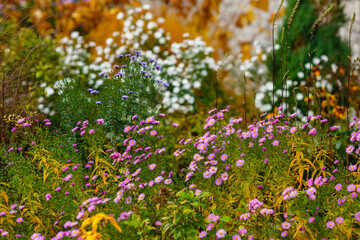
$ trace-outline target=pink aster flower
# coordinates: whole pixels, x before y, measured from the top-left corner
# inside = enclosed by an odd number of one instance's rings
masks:
[[[359,195],[355,192],[352,192],[351,194],[351,198],[354,199]]]
[[[213,223],[209,223],[206,230],[209,231],[211,231],[213,229],[214,225]]]
[[[316,135],[317,133],[317,132],[316,128],[314,128],[310,130],[308,134],[309,135]]]
[[[223,161],[227,160],[228,156],[227,154],[223,154],[221,157],[222,162]]]
[[[352,172],[357,170],[357,165],[350,165],[349,168],[350,171]]]
[[[350,154],[354,151],[355,147],[352,145],[348,146],[346,149],[346,153],[349,154]]]
[[[228,179],[228,174],[229,173],[225,172],[221,174],[221,179],[225,181]]]
[[[104,124],[104,119],[97,119],[98,126],[99,125]]]
[[[237,160],[236,165],[238,167],[240,167],[244,165],[244,160],[240,159],[241,160]]]
[[[310,217],[308,221],[309,223],[313,223],[315,221],[315,217]]]
[[[335,224],[333,221],[330,221],[326,223],[326,226],[331,229],[334,228]]]
[[[243,235],[247,233],[247,229],[246,228],[243,228],[239,229],[239,234],[242,235]]]
[[[127,203],[125,204],[130,204],[132,200],[132,197],[130,196],[128,197],[127,197],[125,201]]]
[[[210,215],[209,213],[208,220],[210,221],[214,221],[215,214],[211,213]]]
[[[213,160],[214,159],[216,155],[213,153],[212,153],[208,155],[208,159],[211,160]]]
[[[351,184],[347,186],[347,191],[351,192],[355,191],[356,188],[354,184]]]
[[[279,141],[275,140],[272,142],[273,146],[278,146],[279,145]]]
[[[241,237],[238,235],[236,234],[232,236],[232,240],[241,240]]]
[[[157,164],[151,164],[149,165],[148,166],[150,170],[151,170],[155,169],[156,165]]]
[[[205,171],[203,174],[203,177],[206,178],[210,178],[212,175],[209,171]]]
[[[20,217],[16,219],[16,220],[17,223],[21,223],[25,220],[21,217]]]
[[[198,189],[195,191],[195,195],[197,196],[200,196],[202,193],[202,191]]]
[[[337,191],[340,191],[342,189],[342,185],[341,184],[337,184],[335,187],[336,192]]]
[[[89,134],[93,134],[94,133],[94,129],[90,129],[89,132]]]
[[[157,132],[154,130],[150,132],[151,137],[152,136],[156,136]]]
[[[50,193],[47,193],[45,196],[46,201],[49,201],[52,197]]]
[[[291,224],[287,222],[283,222],[282,224],[282,228],[285,229],[289,229],[291,226]]]
[[[160,183],[163,179],[163,177],[161,176],[159,176],[155,178],[155,182],[158,183]]]
[[[357,212],[354,214],[355,220],[360,221],[360,212]]]
[[[199,234],[199,238],[203,238],[207,236],[207,232],[206,231],[203,231]]]
[[[172,181],[172,179],[166,179],[164,182],[165,185],[169,185]]]
[[[176,128],[177,127],[180,125],[176,123],[172,123],[172,126]]]
[[[223,179],[219,178],[218,179],[217,178],[215,182],[217,186],[221,185],[222,184],[222,180]]]
[[[143,193],[139,195],[138,200],[141,201],[145,198],[145,194]]]
[[[290,129],[290,133],[295,133],[297,131],[297,127],[293,127]]]
[[[283,231],[281,234],[282,237],[286,237],[287,235],[287,231]]]
[[[162,222],[160,221],[156,221],[155,224],[157,226],[162,226]]]
[[[219,238],[224,238],[226,234],[226,231],[223,229],[221,229],[217,231],[216,236]]]
[[[336,222],[339,224],[343,223],[344,219],[342,217],[338,217],[337,219],[336,217]]]

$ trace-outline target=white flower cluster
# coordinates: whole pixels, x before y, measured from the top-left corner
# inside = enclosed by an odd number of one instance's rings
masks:
[[[283,90],[279,89],[275,89],[274,103],[278,102],[282,97],[285,99],[289,98],[289,97],[295,97],[297,102],[305,101],[305,95],[301,92],[297,91],[297,93],[293,96],[291,95],[293,94],[292,89],[306,85],[306,77],[304,71],[297,72],[296,80],[289,79],[284,82]],[[259,108],[261,112],[266,112],[271,111],[272,107],[272,98],[273,86],[272,79],[267,79],[267,81],[260,85],[259,89],[255,97],[255,106]],[[332,80],[333,76],[338,70],[338,66],[335,64],[330,64],[332,73],[328,73],[324,75],[315,75],[316,80],[315,85],[316,88],[323,88],[330,93],[332,93],[334,89],[334,84]],[[324,66],[328,61],[328,56],[323,55],[319,58],[315,57],[312,61],[311,67],[321,70],[325,67]],[[291,112],[296,112],[299,116],[303,116],[304,113],[301,109],[294,106],[293,109],[290,109]],[[283,108],[284,111],[288,109],[288,105],[285,100],[278,106]],[[306,63],[305,65],[306,72],[310,71],[310,63]],[[309,115],[314,114],[310,110]],[[268,54],[272,51],[267,49]],[[312,95],[310,92],[310,98]]]
[[[217,63],[210,55],[213,50],[213,48],[207,46],[205,42],[199,37],[192,40],[188,39],[189,34],[184,34],[185,40],[179,43],[170,43],[171,38],[169,33],[165,32],[161,25],[165,20],[161,18],[154,19],[153,15],[148,11],[150,5],[145,5],[141,8],[131,9],[127,13],[119,12],[116,19],[123,22],[123,29],[119,32],[114,32],[111,38],[106,39],[106,46],[104,47],[93,42],[84,43],[83,37],[79,36],[78,32],[73,32],[69,38],[63,38],[61,42],[63,45],[55,50],[64,56],[63,61],[63,71],[70,71],[74,74],[84,74],[88,76],[89,83],[94,89],[101,85],[102,81],[98,74],[100,71],[108,73],[112,72],[117,56],[121,54],[133,53],[135,51],[142,51],[142,55],[148,58],[156,59],[158,65],[162,66],[162,70],[156,77],[156,79],[164,78],[170,85],[164,93],[163,105],[170,114],[176,111],[186,112],[194,110],[195,99],[194,90],[200,88],[211,71],[217,71]]]

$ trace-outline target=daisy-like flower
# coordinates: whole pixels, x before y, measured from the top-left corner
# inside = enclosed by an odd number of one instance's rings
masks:
[[[331,229],[334,228],[335,224],[333,221],[330,221],[326,223],[326,226]]]
[[[208,158],[209,160],[213,160],[215,158],[215,154],[214,153],[210,153],[212,154],[209,154]]]
[[[221,185],[222,184],[222,180],[223,179],[219,178],[218,179],[217,178],[215,182],[217,186]]]
[[[202,193],[203,192],[199,189],[198,188],[195,192],[196,197],[197,196],[200,196]]]
[[[342,217],[338,217],[337,219],[336,217],[336,222],[339,224],[343,223],[344,219]]]
[[[311,200],[315,200],[316,198],[316,196],[314,195],[309,195],[309,199]]]
[[[205,171],[203,174],[203,177],[206,178],[210,178],[212,176],[210,172],[209,171]]]
[[[283,231],[281,234],[282,237],[286,237],[287,235],[287,231]]]
[[[291,224],[287,222],[283,222],[282,224],[282,228],[285,229],[289,229],[291,226]]]
[[[317,132],[316,128],[314,128],[310,130],[308,134],[309,135],[316,135],[317,133]]]
[[[176,128],[177,127],[179,127],[179,124],[175,123],[172,123],[172,126]]]
[[[340,191],[342,189],[342,185],[341,184],[337,184],[335,187],[336,192],[337,191]]]
[[[360,212],[358,212],[354,214],[355,220],[360,221]]]
[[[238,167],[240,167],[244,165],[244,160],[240,159],[241,160],[237,160],[236,165]]]
[[[289,198],[295,198],[298,194],[299,193],[295,190],[291,192],[290,192],[289,196],[291,197]]]
[[[154,130],[153,129],[150,133],[151,136],[156,136],[157,132]]]
[[[308,221],[309,223],[313,223],[315,221],[315,217],[310,217]]]
[[[357,165],[350,165],[349,168],[350,171],[352,172],[357,170]]]
[[[241,237],[238,235],[236,234],[232,236],[232,240],[241,240]]]
[[[162,224],[162,222],[160,221],[156,221],[155,224],[157,226],[161,226]]]
[[[217,171],[217,167],[210,167],[209,171],[211,175],[212,174],[215,174]]]
[[[145,196],[145,194],[143,193],[139,195],[138,200],[140,201],[144,200]]]
[[[354,150],[355,149],[353,145],[351,145],[346,148],[346,152],[347,154],[351,154]]]
[[[292,134],[296,132],[297,131],[297,127],[294,127],[290,128],[290,133],[292,133]]]
[[[279,141],[275,140],[272,142],[273,146],[278,146],[279,145]]]
[[[316,188],[312,187],[310,187],[310,188],[306,190],[306,192],[308,195],[312,195],[316,193]]]
[[[351,198],[354,199],[359,195],[355,192],[352,192],[351,194]]]
[[[206,230],[209,231],[211,231],[213,229],[214,225],[213,223],[209,223]]]
[[[229,173],[225,172],[221,174],[221,179],[225,181],[228,179],[228,174]]]
[[[25,220],[21,217],[20,217],[16,219],[16,220],[17,223],[21,223]]]
[[[356,188],[354,184],[351,184],[347,186],[347,191],[351,192],[355,191]]]
[[[229,155],[223,154],[221,157],[222,162],[223,161],[227,160],[228,156]]]
[[[165,185],[169,185],[172,181],[172,179],[166,179],[164,182]]]
[[[206,231],[203,231],[199,234],[199,238],[203,238],[207,236],[207,232]]]
[[[210,221],[214,221],[215,214],[211,213],[210,215],[209,213],[208,220]]]
[[[239,229],[239,234],[242,235],[243,235],[247,233],[247,229],[246,228],[243,228]]]
[[[226,234],[226,231],[223,229],[221,229],[217,231],[216,236],[219,238],[224,238]]]
[[[191,184],[189,187],[189,189],[195,189],[197,186],[195,184]]]
[[[151,170],[155,169],[156,165],[155,163],[153,164],[148,165],[149,169]]]
[[[159,176],[155,178],[155,183],[160,183],[163,179],[163,177],[161,176]]]
[[[95,130],[94,129],[90,129],[89,132],[89,134],[93,134]]]
[[[71,235],[69,236],[74,237],[75,237],[79,234],[79,230],[76,229],[71,231]]]
[[[132,200],[132,197],[130,196],[128,197],[127,197],[125,201],[127,203],[125,204],[130,204]]]
[[[45,196],[46,201],[49,201],[52,197],[50,193],[47,193]]]

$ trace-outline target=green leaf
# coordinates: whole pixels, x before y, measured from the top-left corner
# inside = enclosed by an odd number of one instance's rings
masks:
[[[232,220],[232,218],[225,216],[224,216],[220,218],[220,221],[224,222],[228,222]]]

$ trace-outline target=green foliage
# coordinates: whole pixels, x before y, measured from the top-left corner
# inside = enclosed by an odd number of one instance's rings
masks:
[[[305,68],[305,64],[310,62],[309,53],[311,52],[312,59],[319,58],[324,55],[328,57],[331,63],[336,63],[340,67],[346,66],[347,62],[347,58],[349,51],[346,41],[342,40],[339,35],[339,30],[346,22],[344,11],[344,7],[340,1],[336,1],[335,5],[323,20],[318,23],[313,30],[313,25],[319,16],[321,16],[326,9],[324,6],[328,7],[331,1],[324,1],[308,0],[300,1],[298,6],[294,12],[293,11],[297,1],[293,0],[289,0],[287,4],[283,26],[279,27],[277,42],[280,46],[279,50],[275,50],[275,90],[280,89],[285,89],[285,81],[288,79],[301,82],[306,82],[307,75],[310,70]],[[273,66],[271,55],[266,62],[270,80],[272,78]],[[297,105],[304,113],[307,105],[302,103]],[[298,78],[298,72],[303,72],[306,78]],[[295,103],[292,98],[290,104],[290,109],[293,110]],[[278,97],[275,106],[280,105],[281,97]],[[290,91],[295,88],[290,85],[288,89]],[[288,46],[287,55],[286,54],[286,46]],[[287,65],[287,72],[285,71]],[[267,99],[271,102],[273,100]]]
[[[98,119],[105,119],[106,133],[111,138],[112,134],[117,134],[123,130],[125,125],[130,124],[132,116],[137,115],[141,118],[145,118],[155,113],[158,109],[161,98],[161,90],[166,88],[152,78],[155,71],[155,63],[150,62],[147,66],[147,62],[143,62],[141,57],[137,60],[130,60],[127,56],[119,59],[119,65],[124,66],[121,71],[125,76],[119,76],[114,73],[109,77],[103,77],[101,86],[96,90],[87,87],[87,80],[80,77],[75,80],[64,80],[56,104],[55,110],[57,114],[56,116],[60,121],[61,127],[66,130],[73,129],[78,121],[88,120],[93,123]],[[139,63],[146,63],[142,65]]]

